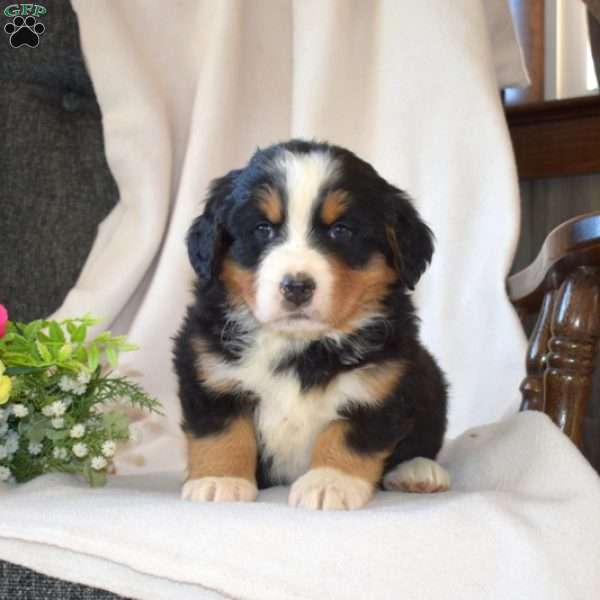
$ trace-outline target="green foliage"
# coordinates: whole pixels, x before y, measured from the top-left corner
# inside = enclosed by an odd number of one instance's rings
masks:
[[[23,369],[35,369],[44,370],[52,367],[77,372],[83,369],[94,371],[104,358],[112,368],[116,367],[119,353],[138,349],[135,345],[128,344],[124,336],[113,336],[107,330],[86,344],[87,329],[100,321],[89,316],[76,319],[69,319],[59,323],[55,321],[36,320],[26,324],[9,322],[7,332],[0,340],[0,358],[8,366],[7,375],[23,374]]]
[[[124,403],[160,413],[160,402],[146,394],[140,385],[123,377],[113,377],[107,367],[116,368],[120,353],[137,349],[122,336],[113,336],[107,330],[91,341],[86,341],[88,329],[99,321],[87,316],[79,319],[70,319],[62,322],[38,320],[26,324],[9,322],[6,333],[0,340],[0,376],[10,377],[10,390],[8,401],[0,406],[0,480],[13,479],[21,483],[44,473],[56,471],[83,475],[92,487],[105,484],[117,443],[131,441],[129,419],[117,406]]]

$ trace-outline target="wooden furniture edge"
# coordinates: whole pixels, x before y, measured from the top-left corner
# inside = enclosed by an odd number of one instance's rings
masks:
[[[555,177],[600,172],[600,94],[570,99],[538,102],[506,107],[505,113],[515,154],[520,179]]]
[[[564,222],[548,234],[537,256],[531,264],[522,270],[507,278],[507,292],[512,302],[526,312],[537,312],[546,292],[558,288],[568,273],[580,266],[600,263],[600,210]]]

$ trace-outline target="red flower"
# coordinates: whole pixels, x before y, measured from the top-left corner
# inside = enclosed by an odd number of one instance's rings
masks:
[[[0,305],[0,337],[3,337],[6,332],[7,325],[8,319],[8,313],[5,307],[1,304]]]

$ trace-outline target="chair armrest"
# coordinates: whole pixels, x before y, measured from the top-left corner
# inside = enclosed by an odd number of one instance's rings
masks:
[[[579,266],[592,265],[600,265],[600,211],[568,220],[557,227],[548,234],[537,257],[529,266],[508,278],[507,283],[507,292],[512,303],[527,312],[537,312],[546,293],[551,290],[558,289],[565,278]]]

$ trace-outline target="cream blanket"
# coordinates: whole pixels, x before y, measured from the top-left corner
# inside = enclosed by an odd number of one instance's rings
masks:
[[[93,490],[65,476],[45,476],[0,497],[0,556],[57,577],[99,586],[130,597],[150,600],[235,598],[247,600],[517,600],[597,600],[600,594],[600,482],[569,441],[540,413],[522,413],[502,423],[472,430],[447,446],[440,459],[453,475],[453,491],[429,496],[383,492],[366,508],[356,512],[326,513],[290,508],[286,503],[288,489],[279,487],[261,493],[256,504],[195,504],[179,501],[179,478],[171,474],[114,477],[106,488]]]

